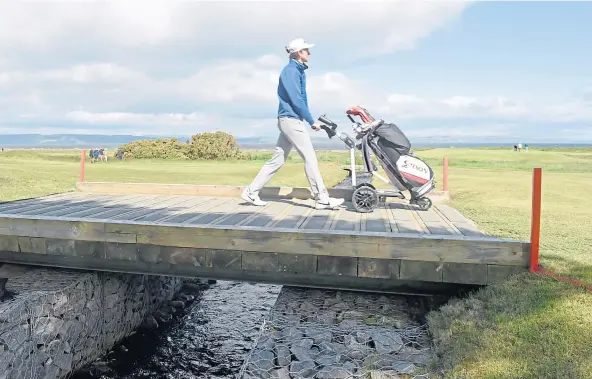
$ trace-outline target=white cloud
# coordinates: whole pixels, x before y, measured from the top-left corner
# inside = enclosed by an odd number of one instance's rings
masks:
[[[7,119],[41,120],[46,119],[70,121],[80,124],[135,126],[146,135],[158,130],[166,134],[173,131],[189,134],[211,126],[248,135],[254,133],[244,129],[261,125],[257,133],[276,132],[271,119],[275,114],[277,103],[276,91],[279,72],[285,63],[285,59],[275,55],[263,55],[255,59],[227,60],[212,63],[183,78],[158,79],[131,68],[111,63],[93,63],[49,70],[0,72],[0,104],[0,108]],[[361,80],[348,77],[343,72],[308,73],[309,103],[315,117],[323,113],[336,120],[345,120],[344,110],[357,103],[367,108],[374,115],[391,121],[440,119],[525,120],[559,121],[592,120],[592,103],[583,96],[555,104],[535,104],[513,100],[498,96],[478,98],[453,94],[441,99],[402,93],[389,93],[369,87]],[[161,112],[146,107],[146,111],[124,110],[128,108],[136,109],[144,103],[188,104],[189,111],[168,110]],[[239,116],[258,119],[256,123],[237,120]]]
[[[481,140],[486,139],[493,139],[501,137],[505,137],[513,134],[513,129],[512,125],[500,124],[492,124],[484,123],[476,127],[474,126],[462,126],[438,128],[426,128],[418,129],[402,128],[404,133],[412,140],[431,140],[435,139],[442,140],[460,140],[464,139],[471,140],[477,139]]]
[[[558,141],[566,141],[571,142],[575,141],[582,142],[592,141],[592,123],[588,123],[587,125],[583,125],[577,128],[565,128],[560,130],[559,132],[547,137],[547,139]]]
[[[478,98],[456,95],[441,99],[437,99],[421,98],[415,95],[397,94],[390,94],[387,99],[388,105],[387,109],[392,114],[396,114],[398,117],[419,119],[426,118],[490,118],[494,117],[515,119],[533,116],[528,106],[503,97]]]
[[[349,78],[345,74],[338,72],[328,72],[328,73],[317,75],[313,75],[307,80],[308,88],[309,103],[312,110],[318,113],[323,113],[335,111],[343,112],[350,107],[359,104],[379,104],[384,101],[384,95],[379,91],[374,91],[366,86],[362,81]]]
[[[15,70],[0,72],[0,89],[13,89],[19,86],[28,84],[43,85],[64,85],[68,84],[85,85],[91,84],[96,85],[130,84],[142,82],[149,80],[147,76],[132,69],[109,63],[94,63],[92,64],[81,64],[61,69],[42,70],[30,72]]]
[[[182,134],[187,135],[206,130],[227,130],[238,136],[272,135],[276,133],[274,116],[277,108],[276,92],[278,75],[286,61],[285,55],[264,54],[254,58],[247,57],[214,61],[197,68],[186,75],[158,75],[142,70],[137,66],[101,61],[40,70],[15,69],[0,71],[0,111],[6,125],[12,125],[23,133],[23,121],[28,121],[30,125],[48,130],[44,123],[49,120],[55,125],[70,122],[75,130],[87,130],[86,125],[90,125],[93,133],[104,131],[122,133],[155,134]],[[357,103],[367,108],[375,116],[397,123],[401,120],[414,138],[430,135],[441,138],[466,134],[486,138],[512,134],[514,130],[507,125],[520,121],[592,121],[592,103],[586,91],[581,96],[560,102],[546,104],[530,102],[526,99],[509,99],[503,96],[476,97],[455,93],[439,98],[407,93],[390,93],[381,88],[369,87],[363,80],[339,71],[320,72],[314,67],[307,72],[309,101],[314,117],[324,113],[339,122],[345,122],[344,110]],[[452,120],[469,119],[482,121],[479,127],[468,127],[417,129],[423,120]],[[64,132],[64,124],[52,130]],[[4,132],[10,128],[4,125]]]
[[[278,79],[278,73],[283,62],[279,57],[268,55],[255,60],[243,60],[224,62],[217,62],[213,65],[199,70],[196,74],[181,80],[177,83],[171,85],[177,87],[178,94],[196,101],[207,102],[257,102],[269,106],[276,101],[276,90]]]
[[[283,47],[290,39],[300,36],[314,41],[320,46],[338,51],[355,45],[354,53],[363,55],[413,47],[418,40],[425,37],[462,13],[469,3],[464,1],[379,1],[349,2],[329,0],[320,0],[304,2],[282,1],[233,1],[218,1],[168,2],[161,0],[122,0],[118,1],[72,1],[59,3],[45,1],[23,2],[0,2],[0,13],[3,17],[0,26],[0,51],[14,57],[23,52],[44,53],[60,51],[63,55],[70,58],[99,51],[112,57],[130,58],[135,54],[148,54],[163,61],[174,58],[161,53],[165,51],[195,52],[197,61],[205,51],[234,49],[238,51],[269,50],[272,45],[277,52],[283,52]]]
[[[564,122],[585,121],[592,121],[592,101],[586,100],[585,95],[580,99],[572,100],[564,103],[551,105],[545,109],[542,115],[550,119]]]
[[[356,104],[367,107],[373,115],[406,125],[414,139],[428,134],[440,138],[469,134],[480,137],[512,135],[523,122],[592,122],[592,91],[582,93],[580,97],[545,103],[494,93],[489,96],[463,93],[453,88],[446,96],[435,97],[427,93],[393,93],[338,68],[323,72],[317,68],[330,57],[333,64],[413,48],[423,39],[452,23],[462,15],[470,2],[458,1],[353,1],[317,0],[304,2],[282,1],[175,1],[153,0],[89,1],[77,0],[58,3],[49,1],[11,2],[0,0],[0,111],[3,123],[0,133],[17,130],[23,132],[26,123],[37,130],[108,132],[154,134],[191,134],[206,130],[228,130],[239,136],[272,135],[276,133],[274,116],[277,108],[276,88],[279,72],[286,61],[284,46],[290,39],[301,36],[316,44],[311,70],[307,71],[310,106],[314,116],[324,113],[342,123],[345,109]],[[433,121],[468,123],[447,128],[425,127]]]
[[[122,125],[145,126],[153,126],[168,125],[174,127],[178,125],[197,126],[211,125],[220,121],[218,117],[196,112],[187,114],[179,113],[150,114],[122,112],[118,112],[96,113],[84,111],[74,111],[66,113],[66,119],[73,121],[104,125]]]

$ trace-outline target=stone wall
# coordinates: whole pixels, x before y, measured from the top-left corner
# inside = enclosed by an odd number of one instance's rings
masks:
[[[0,304],[0,379],[58,379],[96,359],[142,324],[144,317],[155,311],[165,301],[170,300],[181,287],[183,281],[179,278],[156,276],[76,271],[36,268],[10,278],[6,284],[6,293]]]

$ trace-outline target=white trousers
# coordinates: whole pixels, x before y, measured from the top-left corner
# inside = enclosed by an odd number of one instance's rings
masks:
[[[323,181],[318,165],[317,157],[305,122],[292,118],[282,117],[278,119],[278,127],[280,132],[273,157],[265,163],[258,174],[248,188],[252,193],[256,194],[270,181],[273,176],[285,163],[292,149],[295,148],[304,161],[304,169],[312,191],[317,200],[328,201],[328,193]]]

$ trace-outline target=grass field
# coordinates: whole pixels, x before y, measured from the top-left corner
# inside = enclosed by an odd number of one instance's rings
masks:
[[[464,299],[452,302],[429,315],[428,319],[447,378],[495,379],[564,378],[592,378],[592,294],[571,285],[526,273],[503,283],[493,285]],[[417,151],[418,155],[428,161],[440,179],[442,157],[449,156],[449,183],[453,198],[450,204],[477,223],[484,232],[500,236],[528,240],[530,231],[531,184],[533,167],[543,167],[543,208],[541,242],[541,264],[557,273],[592,284],[592,202],[586,195],[592,183],[592,149],[549,149],[544,151],[532,149],[528,152],[515,152],[510,149],[434,149]],[[261,153],[258,160],[234,162],[188,162],[134,161],[87,164],[86,181],[109,181],[222,184],[245,185],[252,179],[270,153]],[[0,154],[0,201],[4,201],[71,190],[78,177],[79,156],[77,151],[6,151]],[[318,153],[322,172],[328,187],[337,183],[345,176],[340,167],[348,162],[348,153]],[[308,186],[300,158],[295,154],[269,185]]]
[[[266,152],[255,155],[259,159],[248,161],[219,162],[211,161],[185,161],[141,160],[119,161],[110,156],[107,164],[99,162],[93,163],[86,162],[85,181],[94,181],[174,183],[236,185],[246,185],[253,179],[266,159],[270,157],[270,153]],[[0,201],[6,201],[15,199],[71,190],[79,175],[80,151],[72,150],[13,150],[0,153]],[[292,158],[276,175],[268,185],[308,186],[302,161],[295,153]],[[345,174],[341,167],[349,155],[321,153],[319,157],[321,171],[327,186],[333,186],[343,179]]]

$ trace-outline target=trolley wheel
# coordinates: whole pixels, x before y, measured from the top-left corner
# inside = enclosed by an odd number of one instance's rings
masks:
[[[375,189],[370,186],[364,185],[359,187],[353,192],[352,201],[354,207],[358,212],[367,213],[371,212],[377,207],[379,202],[379,198],[378,194]]]
[[[360,182],[362,183],[358,183],[355,187],[352,188],[357,189],[364,187],[368,187],[375,190],[377,189],[369,182]]]
[[[426,197],[424,197],[416,200],[416,204],[423,210],[427,210],[431,208],[432,204],[432,200]]]

